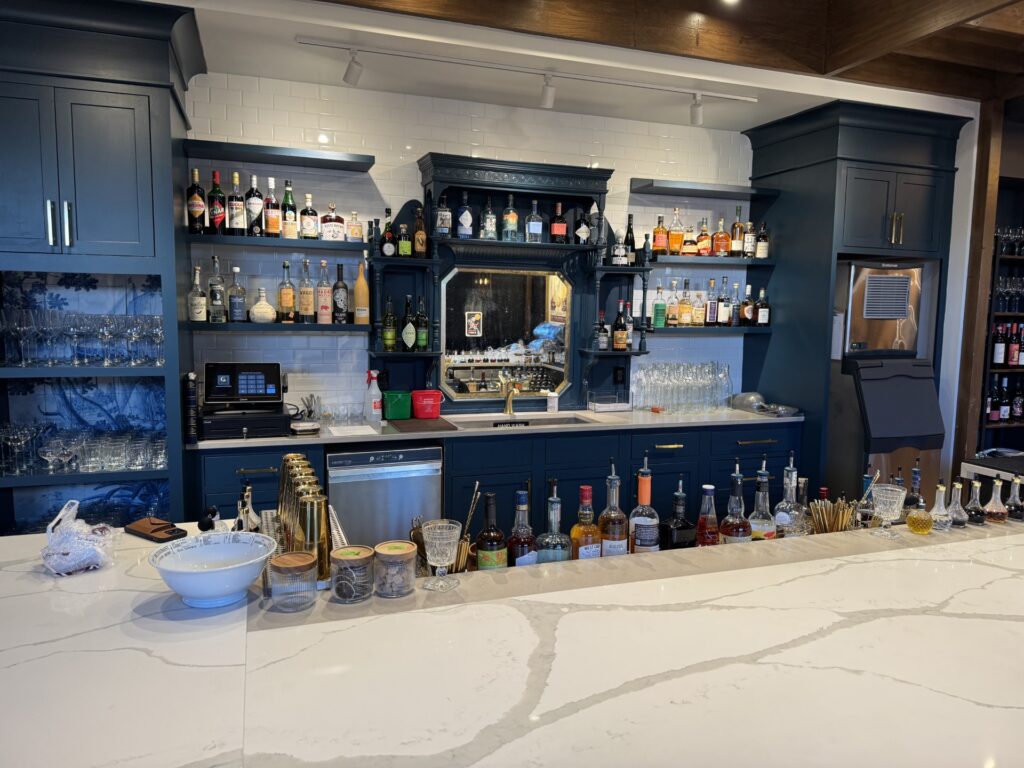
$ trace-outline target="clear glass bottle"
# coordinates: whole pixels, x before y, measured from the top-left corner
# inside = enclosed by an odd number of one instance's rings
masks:
[[[723,275],[722,280],[721,289],[718,301],[717,322],[719,326],[727,326],[731,324],[732,308],[732,299],[730,294],[727,280],[727,276]]]
[[[807,535],[813,533],[813,527],[808,502],[808,486],[809,480],[805,477],[797,477],[797,500],[792,514],[793,518],[793,527],[796,531],[799,522],[799,527],[800,535]]]
[[[290,278],[290,264],[287,260],[282,263],[283,272],[283,276],[278,288],[278,321],[282,323],[294,323],[296,318],[295,303],[295,287]]]
[[[302,263],[303,269],[299,284],[298,295],[298,321],[302,323],[316,323],[316,295],[315,286],[310,273],[310,259],[303,259]]]
[[[1008,512],[1001,499],[1002,485],[1002,480],[997,477],[993,480],[991,496],[984,508],[988,522],[997,523],[1005,523],[1007,520]]]
[[[570,559],[572,552],[572,543],[570,537],[561,532],[561,500],[558,496],[557,489],[557,479],[551,478],[549,482],[549,496],[547,501],[548,523],[547,531],[536,538],[537,562],[542,563],[549,562],[566,561]]]
[[[679,299],[678,312],[678,325],[682,327],[691,326],[693,321],[693,310],[689,279],[684,278],[683,285],[683,289]]]
[[[315,290],[316,320],[317,324],[331,324],[333,317],[333,288],[329,278],[328,264],[327,260],[321,260],[319,278]]]
[[[606,478],[607,494],[607,505],[598,518],[598,526],[601,536],[601,556],[604,557],[628,554],[629,540],[628,532],[629,528],[628,519],[619,506],[620,479],[615,473],[614,463],[612,462],[610,475]]]
[[[971,497],[968,503],[964,508],[969,523],[977,525],[985,525],[987,516],[983,507],[980,502],[980,494],[981,482],[974,479],[971,483]]]
[[[668,550],[696,546],[696,526],[686,518],[686,495],[683,489],[683,476],[679,475],[677,489],[673,495],[673,507],[672,516],[659,522],[659,545],[661,550]]]
[[[258,287],[257,300],[249,310],[249,318],[252,323],[274,323],[277,319],[277,313],[268,300],[265,287]]]
[[[518,490],[516,494],[514,523],[507,541],[507,566],[519,566],[537,563],[536,542],[529,520],[529,492],[525,490]]]
[[[854,528],[869,527],[874,516],[874,505],[871,493],[868,490],[872,483],[873,479],[872,466],[868,464],[866,473],[862,476],[862,494],[856,506],[854,524]]]
[[[492,206],[489,194],[486,199],[486,203],[480,218],[480,238],[486,240],[498,240],[497,225],[497,218]]]
[[[462,202],[456,213],[456,233],[458,238],[463,239],[472,239],[474,236],[474,219],[472,209],[469,204],[468,191],[462,191]]]
[[[517,242],[519,238],[518,226],[519,218],[518,212],[514,205],[514,198],[512,194],[508,195],[507,205],[502,214],[502,227],[501,240],[509,242]]]
[[[630,553],[640,553],[655,552],[659,550],[659,518],[657,513],[651,505],[651,487],[652,477],[648,464],[648,454],[645,450],[643,468],[637,473],[637,505],[631,512],[629,518],[629,547]]]
[[[580,503],[577,523],[571,528],[570,537],[572,548],[571,556],[573,560],[597,558],[601,556],[601,537],[600,530],[594,521],[593,496],[592,485],[581,485],[579,492]]]
[[[220,272],[219,258],[213,254],[213,271],[208,282],[209,308],[209,323],[227,323],[227,312],[224,280]]]
[[[968,516],[961,504],[962,492],[962,483],[959,481],[954,481],[952,488],[952,492],[948,511],[951,521],[951,527],[956,528],[962,528],[966,526],[968,522]]]
[[[246,297],[246,291],[240,281],[240,266],[232,266],[232,283],[227,291],[228,315],[229,322],[244,322],[247,320]]]
[[[1015,475],[1012,481],[1010,495],[1006,503],[1008,520],[1024,521],[1024,503],[1021,502],[1020,493],[1021,480],[1019,476]]]
[[[187,296],[189,320],[193,322],[206,322],[208,319],[208,307],[207,296],[201,285],[201,267],[196,265],[193,270],[193,277],[192,286]]]
[[[756,541],[763,540],[771,540],[776,538],[777,532],[776,522],[771,510],[769,498],[769,476],[767,471],[759,470],[757,479],[754,508],[748,519],[751,529],[752,540]]]
[[[720,536],[714,499],[715,489],[714,485],[704,484],[702,488],[702,503],[697,524],[696,543],[697,547],[716,545],[720,543]]]
[[[652,304],[652,328],[662,328],[666,327],[667,307],[660,279],[656,288],[656,294]]]
[[[349,242],[357,242],[361,243],[365,241],[363,224],[358,217],[357,211],[353,210],[346,226],[346,240]]]
[[[728,501],[726,517],[720,522],[719,529],[721,543],[740,543],[752,541],[752,534],[751,525],[744,515],[743,484],[743,476],[739,469],[739,461],[737,457],[734,473],[731,477],[731,493]]]
[[[538,200],[532,200],[531,203],[532,208],[531,213],[527,216],[525,224],[526,236],[526,241],[532,243],[541,243],[543,240],[543,219],[538,212]]]
[[[447,204],[447,198],[443,194],[439,199],[438,205],[435,211],[434,228],[434,237],[445,238],[451,236],[452,220],[452,213]]]
[[[679,209],[674,207],[672,220],[668,229],[668,255],[681,255],[684,238],[684,228],[679,215]]]
[[[800,535],[794,531],[793,520],[793,515],[796,503],[797,470],[794,465],[795,457],[794,451],[790,451],[789,464],[784,470],[783,477],[783,499],[775,505],[773,512],[778,537]]]
[[[912,533],[920,535],[929,535],[933,529],[934,521],[928,509],[924,498],[919,495],[914,508],[910,510],[906,517],[906,524],[908,528]]]
[[[951,528],[952,522],[950,515],[945,505],[946,486],[941,482],[937,484],[933,505],[929,513],[932,519],[932,530],[938,532],[946,532]]]
[[[679,323],[679,297],[677,291],[678,280],[672,279],[670,282],[671,289],[666,304],[665,327],[677,327]]]

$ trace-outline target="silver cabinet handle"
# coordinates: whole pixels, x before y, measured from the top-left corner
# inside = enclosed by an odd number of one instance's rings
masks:
[[[47,237],[48,245],[53,246],[57,244],[55,239],[54,212],[54,202],[48,199],[45,203]]]
[[[63,204],[64,243],[65,247],[72,247],[71,219],[71,206],[70,202],[65,200]]]
[[[892,213],[891,220],[890,244],[896,244],[896,234],[897,218],[897,214],[895,211]]]
[[[902,211],[899,215],[899,225],[898,244],[902,245],[904,240],[904,221],[905,215]]]

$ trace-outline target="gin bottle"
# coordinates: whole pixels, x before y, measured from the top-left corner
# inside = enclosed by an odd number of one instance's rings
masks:
[[[784,489],[783,499],[775,505],[773,511],[778,538],[800,534],[793,528],[793,516],[796,504],[797,471],[794,465],[794,452],[790,450],[789,464],[784,470],[783,490]]]
[[[206,322],[208,310],[207,296],[201,285],[201,267],[197,265],[193,271],[193,280],[191,289],[187,297],[189,320],[193,322]]]
[[[538,200],[531,200],[532,210],[526,219],[526,241],[530,243],[541,243],[543,235],[543,219],[538,212]]]
[[[518,213],[514,205],[514,199],[512,194],[508,194],[507,206],[504,210],[502,216],[502,227],[501,240],[508,242],[514,242],[518,241],[518,222],[519,218]]]
[[[629,518],[629,531],[630,553],[636,553],[655,552],[659,550],[659,518],[655,510],[651,505],[651,473],[648,467],[648,456],[645,450],[643,467],[637,474],[637,505],[632,511]]]
[[[309,259],[303,259],[303,270],[299,285],[298,308],[299,322],[306,323],[316,323],[316,296],[315,285],[310,273],[310,263]]]
[[[220,272],[219,259],[215,254],[212,258],[213,262],[213,272],[210,277],[208,284],[209,306],[209,323],[227,323],[227,309],[225,299],[225,284]]]
[[[456,219],[457,237],[461,239],[472,239],[474,232],[473,213],[469,203],[467,190],[462,192],[462,203],[458,209]]]
[[[940,482],[937,486],[933,505],[929,513],[932,519],[932,530],[938,532],[944,532],[949,530],[952,524],[952,520],[945,504],[946,486]]]
[[[443,238],[451,236],[452,214],[449,208],[448,209],[446,196],[441,195],[435,214],[434,236]]]
[[[549,479],[549,497],[547,501],[548,521],[547,531],[536,538],[537,562],[542,563],[570,560],[572,545],[570,537],[561,532],[561,501],[557,493],[557,479]]]
[[[491,204],[491,199],[489,195],[486,199],[486,204],[480,219],[480,238],[486,240],[498,240],[497,229],[497,218]]]
[[[951,527],[956,528],[965,528],[968,522],[968,516],[961,504],[962,490],[962,483],[956,480],[953,484],[953,488],[948,511],[951,521]]]
[[[228,318],[230,322],[243,322],[247,320],[246,307],[246,292],[239,279],[240,270],[240,266],[232,266],[232,285],[227,289],[228,311]]]
[[[1002,480],[997,477],[993,480],[991,498],[984,508],[988,522],[999,523],[1005,523],[1007,519],[1007,510],[1002,501],[1001,496]]]
[[[612,461],[610,475],[606,478],[607,492],[607,505],[600,515],[598,521],[601,538],[601,556],[604,557],[628,554],[629,539],[628,532],[629,527],[627,517],[619,507],[620,478],[615,474],[614,462]]]

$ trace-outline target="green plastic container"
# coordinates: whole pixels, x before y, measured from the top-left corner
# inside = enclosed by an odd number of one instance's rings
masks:
[[[405,420],[411,418],[411,396],[409,392],[405,391],[389,391],[382,392],[384,413],[383,418],[387,420]]]

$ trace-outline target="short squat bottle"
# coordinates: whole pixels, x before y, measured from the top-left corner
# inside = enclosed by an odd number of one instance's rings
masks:
[[[987,521],[994,523],[1005,523],[1007,519],[1007,509],[1004,505],[1001,498],[1002,480],[998,477],[993,480],[991,496],[989,501],[984,508]]]
[[[975,525],[986,525],[986,513],[980,502],[980,492],[981,482],[974,479],[971,483],[971,497],[969,502],[964,508],[968,518],[968,522]]]
[[[962,483],[958,481],[954,481],[948,512],[950,516],[952,528],[964,528],[968,522],[968,515],[961,503],[962,493]]]
[[[932,530],[936,532],[944,532],[949,530],[952,525],[952,520],[945,504],[946,486],[940,482],[936,489],[934,502],[930,514],[932,521]]]

